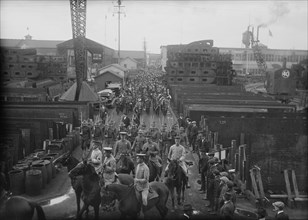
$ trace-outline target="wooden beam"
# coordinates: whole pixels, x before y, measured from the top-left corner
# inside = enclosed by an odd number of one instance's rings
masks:
[[[260,197],[257,186],[255,178],[254,170],[252,168],[250,171],[250,175],[253,189],[255,197],[256,197],[256,199],[260,198]]]
[[[291,207],[292,197],[290,183],[288,174],[288,170],[284,170],[284,175],[286,186],[287,193],[288,197],[288,206]]]
[[[260,171],[259,169],[255,169],[257,170],[257,178],[259,186],[260,194],[261,194],[261,198],[264,198],[265,196],[264,191],[263,184]]]
[[[295,171],[293,169],[292,171],[292,180],[294,189],[295,197],[298,198],[299,197],[299,193],[296,179]]]

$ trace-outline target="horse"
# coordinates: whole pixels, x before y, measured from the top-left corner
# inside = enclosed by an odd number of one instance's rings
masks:
[[[129,186],[121,184],[111,184],[106,186],[106,190],[114,193],[114,199],[119,200],[118,207],[121,214],[120,220],[128,216],[132,217],[136,219],[141,209],[142,201],[137,200],[136,191],[134,185],[132,184]],[[148,201],[148,205],[142,207],[144,212],[148,211],[155,206],[163,219],[168,213],[168,209],[166,205],[169,195],[169,191],[167,187],[164,183],[160,182],[151,182],[149,185],[159,196]],[[139,199],[141,200],[141,195]]]
[[[170,191],[171,192],[172,206],[174,209],[174,189],[176,189],[177,195],[177,199],[178,205],[181,205],[184,200],[184,194],[187,182],[186,176],[178,161],[176,160],[172,160],[168,159],[169,163],[168,172],[167,178],[165,179],[165,183]]]
[[[76,219],[80,219],[82,216],[83,212],[87,210],[89,206],[93,206],[95,214],[95,219],[99,219],[99,208],[101,201],[100,190],[100,185],[99,183],[100,179],[97,173],[96,172],[94,167],[85,160],[84,161],[80,163],[68,173],[71,178],[73,178],[76,176],[82,175],[82,177],[83,177],[81,181],[82,191],[81,197],[83,201],[83,206],[79,212]]]
[[[72,153],[67,152],[69,153],[66,153],[55,160],[53,162],[55,165],[60,164],[65,167],[67,167],[68,172],[69,172],[74,168],[81,162],[70,154]],[[82,192],[82,176],[73,176],[75,177],[71,177],[71,184],[76,196],[77,208],[77,217],[80,210],[80,200]],[[88,215],[89,210],[87,208],[86,214]]]
[[[160,177],[162,173],[162,167],[161,167],[158,169],[153,161],[152,162],[150,158],[147,158],[146,163],[148,167],[150,172],[149,181],[150,182],[152,182],[156,180],[157,181],[159,181]],[[162,164],[162,162],[160,159],[160,164]]]
[[[119,160],[117,162],[116,169],[116,173],[123,173],[130,174],[132,171],[133,175],[135,171],[135,166],[133,162],[133,161],[128,159],[128,154],[121,154]]]
[[[1,198],[0,203],[0,219],[18,220],[22,219],[26,220],[30,220],[32,219],[34,214],[34,210],[36,210],[38,220],[46,220],[45,214],[41,206],[37,203],[29,201],[25,198],[20,196],[13,196],[11,197],[8,192],[9,189],[8,184],[5,178],[5,176],[1,171],[0,184],[1,182],[0,189],[0,194]]]

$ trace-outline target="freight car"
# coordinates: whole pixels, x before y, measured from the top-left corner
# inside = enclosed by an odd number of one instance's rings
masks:
[[[283,67],[277,70],[267,72],[265,87],[268,94],[274,96],[276,100],[278,100],[282,102],[283,103],[289,103],[291,99],[295,96],[296,92],[296,72],[291,69]]]

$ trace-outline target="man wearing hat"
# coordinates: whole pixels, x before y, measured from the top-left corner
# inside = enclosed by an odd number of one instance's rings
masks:
[[[91,155],[89,159],[91,164],[94,166],[96,172],[100,177],[100,175],[102,171],[102,165],[103,167],[102,160],[102,153],[100,149],[101,142],[96,140],[93,140],[92,150]]]
[[[183,113],[180,113],[179,116],[178,121],[179,127],[187,128],[186,127],[186,122],[183,116]]]
[[[121,139],[117,141],[116,142],[115,146],[114,153],[116,160],[117,161],[119,161],[120,156],[123,154],[125,155],[129,155],[131,152],[131,144],[127,139],[126,141],[126,136],[127,132],[120,132],[120,137]],[[129,160],[131,160],[131,158],[129,157],[126,158]]]
[[[185,176],[186,174],[187,182],[187,186],[189,189],[188,174],[188,169],[185,162],[186,152],[184,146],[180,145],[180,137],[178,134],[175,138],[175,144],[171,146],[168,155],[168,159],[171,160],[175,160],[179,161],[179,166],[183,169]],[[167,164],[165,171],[165,176],[167,176],[169,164]]]
[[[139,128],[138,134],[133,143],[132,147],[132,151],[135,157],[137,153],[138,155],[142,150],[142,148],[146,141],[145,137],[143,137],[143,131],[140,129]]]
[[[103,177],[105,182],[105,186],[106,186],[114,182],[115,178],[116,165],[116,161],[113,155],[112,154],[112,148],[110,147],[104,147],[105,157],[103,164]]]
[[[212,160],[214,156],[215,153],[212,151],[206,154],[208,158],[207,159],[207,163],[203,163],[202,165],[204,166],[201,168],[201,172],[203,170],[204,172],[203,174],[201,173],[201,182],[202,180],[202,175],[203,175],[207,176],[206,177],[204,181],[205,181],[205,187],[206,193],[204,198],[202,199],[207,200],[209,192],[209,187],[210,179],[215,177],[210,175],[210,168],[213,164],[214,166],[214,160]],[[200,188],[200,190],[202,194],[202,190]]]
[[[201,155],[200,153],[201,151],[207,153],[209,152],[209,143],[206,137],[206,136],[205,132],[201,132],[201,138],[199,139],[198,140],[196,144],[197,146],[198,152],[199,150],[198,154],[199,160]]]
[[[190,139],[190,144],[192,148],[192,151],[195,152],[196,144],[196,140],[198,133],[198,128],[196,124],[196,121],[193,121],[192,123],[192,127],[191,127],[189,135]]]
[[[206,152],[202,147],[200,150],[200,158],[198,163],[199,167],[199,172],[201,175],[201,188],[199,190],[201,194],[204,194],[206,191],[206,176],[208,167],[208,163],[209,157],[207,156]]]
[[[222,207],[223,203],[223,197],[226,192],[227,192],[228,188],[227,182],[229,182],[229,179],[225,176],[220,176],[219,192],[218,204],[217,205],[219,210]]]
[[[134,183],[136,191],[141,193],[142,200],[142,204],[145,206],[147,206],[147,198],[149,191],[149,176],[150,174],[148,166],[144,163],[144,157],[147,155],[145,154],[137,154],[137,165],[135,174]],[[143,218],[144,216],[144,211],[142,207],[141,210],[140,217]]]
[[[89,148],[90,148],[91,134],[91,130],[89,126],[88,126],[86,121],[83,121],[81,128],[81,134],[80,132],[81,140],[81,147],[83,151],[84,151]]]
[[[100,128],[100,124],[99,122],[95,122],[94,126],[93,135],[92,134],[93,139],[97,140],[102,141],[103,137],[103,133],[101,127]],[[100,150],[102,150],[101,148]]]
[[[158,143],[159,143],[160,135],[159,129],[156,127],[155,122],[156,121],[153,121],[149,132],[153,141],[153,142]]]
[[[126,128],[130,125],[130,118],[124,113],[123,112],[122,121],[124,124]]]
[[[272,203],[273,207],[274,207],[273,211],[277,213],[276,214],[274,218],[276,220],[289,220],[289,216],[285,213],[283,209],[284,209],[285,206],[283,202],[279,201]]]

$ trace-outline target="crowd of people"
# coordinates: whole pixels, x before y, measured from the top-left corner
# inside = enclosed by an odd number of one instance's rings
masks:
[[[230,218],[234,216],[236,204],[236,193],[234,189],[234,180],[227,160],[221,160],[215,156],[212,140],[212,134],[207,128],[205,119],[205,124],[198,123],[180,113],[176,123],[169,127],[165,122],[158,126],[154,120],[149,127],[144,123],[137,123],[136,118],[140,120],[140,111],[145,110],[143,104],[139,110],[139,104],[135,104],[130,118],[128,107],[122,109],[122,116],[118,127],[113,120],[107,120],[105,124],[98,122],[94,122],[90,120],[84,121],[81,127],[81,147],[83,151],[83,159],[91,161],[95,167],[98,174],[103,175],[106,184],[112,183],[116,174],[116,165],[123,154],[130,161],[138,164],[134,174],[136,188],[142,195],[141,197],[144,205],[146,205],[146,198],[148,193],[149,173],[148,161],[153,162],[158,170],[165,166],[165,174],[168,173],[168,162],[162,165],[163,161],[172,160],[177,160],[185,173],[188,181],[188,168],[186,164],[186,156],[188,152],[196,153],[198,160],[198,169],[200,176],[200,182],[201,186],[199,190],[200,194],[204,194],[204,200],[208,200],[209,213],[219,215],[223,217]],[[129,100],[134,100],[138,103],[145,103],[149,99],[153,103],[157,102],[157,97],[171,98],[168,91],[153,74],[148,74],[137,77],[128,81],[121,94]],[[188,205],[186,216],[187,218],[193,209]],[[103,153],[104,151],[105,157],[103,162]],[[191,186],[187,184],[188,189]]]

